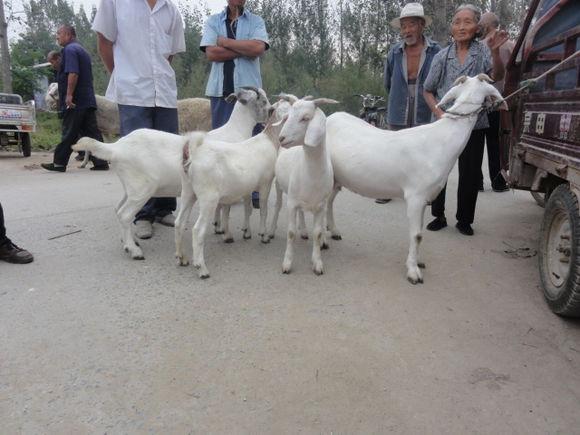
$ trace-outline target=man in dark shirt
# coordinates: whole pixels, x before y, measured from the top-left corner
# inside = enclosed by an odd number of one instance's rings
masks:
[[[92,68],[90,55],[76,40],[76,33],[73,26],[63,25],[57,30],[57,43],[63,47],[61,54],[60,69],[57,74],[57,78],[59,93],[59,114],[62,119],[62,139],[55,149],[53,163],[41,163],[42,168],[52,171],[65,172],[72,151],[71,147],[80,137],[87,136],[102,141],[102,137],[98,129],[96,119],[96,101],[93,86]],[[94,166],[91,170],[105,170],[109,168],[106,161],[91,157]]]

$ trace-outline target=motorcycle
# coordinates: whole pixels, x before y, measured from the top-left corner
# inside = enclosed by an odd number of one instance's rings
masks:
[[[359,113],[360,118],[372,125],[379,128],[383,128],[385,124],[386,107],[378,105],[385,102],[384,97],[370,94],[363,95],[361,94],[355,94],[353,95],[361,98],[362,107]]]

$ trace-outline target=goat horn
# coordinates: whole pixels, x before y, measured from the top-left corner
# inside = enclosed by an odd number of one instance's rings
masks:
[[[259,97],[260,95],[260,93],[258,88],[251,86],[242,86],[241,89],[250,90],[254,91]]]
[[[291,94],[280,93],[277,97],[281,99],[289,102],[292,104],[299,100],[298,99],[297,97]]]
[[[468,78],[466,75],[463,75],[458,78],[457,78],[453,84],[453,86],[456,86],[465,82]]]
[[[481,73],[477,75],[477,77],[478,79],[483,82],[484,81],[490,83],[494,83],[494,82],[487,74]]]

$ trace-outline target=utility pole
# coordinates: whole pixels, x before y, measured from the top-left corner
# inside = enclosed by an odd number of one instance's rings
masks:
[[[12,93],[12,87],[11,66],[8,42],[7,25],[4,12],[4,5],[3,0],[0,0],[0,56],[2,65],[1,67],[2,71],[3,91],[6,93]]]

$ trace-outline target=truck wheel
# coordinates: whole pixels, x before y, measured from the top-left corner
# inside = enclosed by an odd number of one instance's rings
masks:
[[[546,301],[554,313],[563,316],[575,317],[580,316],[580,219],[578,201],[577,196],[563,183],[555,189],[549,197],[545,209],[541,232],[539,255],[539,262],[540,276]]]
[[[31,153],[31,143],[30,134],[28,133],[21,133],[21,140],[22,152],[24,157],[30,157]]]
[[[545,194],[540,192],[531,192],[531,194],[534,199],[539,206],[543,208],[545,207]]]

